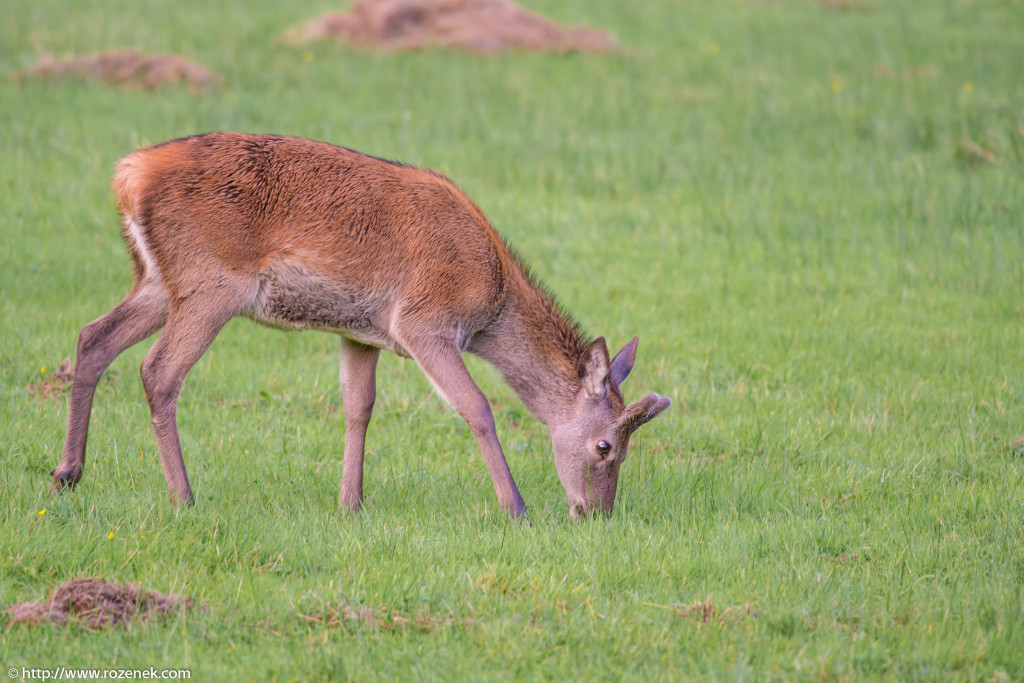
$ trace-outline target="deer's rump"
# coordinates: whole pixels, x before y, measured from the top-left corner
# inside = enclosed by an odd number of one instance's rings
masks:
[[[121,161],[114,183],[126,225],[125,236],[142,279],[158,280],[173,298],[187,296],[200,282],[235,289],[240,300],[237,313],[274,327],[328,329],[367,344],[405,353],[392,331],[395,318],[449,318],[464,336],[496,316],[505,290],[502,242],[476,206],[444,176],[319,142],[289,137],[210,134],[173,141],[135,152]]]

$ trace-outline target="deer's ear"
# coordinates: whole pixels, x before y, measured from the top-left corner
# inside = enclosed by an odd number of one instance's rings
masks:
[[[605,339],[599,336],[585,348],[579,359],[577,370],[582,387],[588,397],[596,398],[606,394],[610,362]]]
[[[611,361],[610,366],[610,376],[611,380],[616,387],[620,386],[622,382],[630,373],[634,365],[638,343],[638,337],[635,337],[620,350]]]
[[[653,392],[639,401],[627,407],[620,421],[622,428],[629,434],[634,432],[666,409],[671,405],[671,399],[667,397],[661,397]]]

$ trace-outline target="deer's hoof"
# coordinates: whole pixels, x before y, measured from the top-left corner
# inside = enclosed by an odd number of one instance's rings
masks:
[[[180,495],[173,492],[169,493],[170,502],[173,507],[184,509],[189,509],[195,506],[195,499],[190,490],[183,495]]]
[[[49,472],[53,477],[51,489],[51,493],[56,493],[66,489],[74,488],[81,478],[81,471],[59,472],[57,468]]]
[[[339,507],[342,513],[347,516],[356,515],[361,511],[362,505],[361,500],[355,499],[357,500],[343,500],[339,501]]]
[[[506,506],[506,511],[510,519],[532,526],[529,522],[527,512],[525,506],[521,503],[507,507]]]

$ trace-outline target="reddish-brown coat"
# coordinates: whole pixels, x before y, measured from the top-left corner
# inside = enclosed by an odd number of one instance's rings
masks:
[[[129,154],[118,165],[113,181],[136,274],[136,284],[122,304],[81,331],[64,458],[54,474],[55,488],[75,483],[81,475],[94,383],[117,354],[158,329],[165,330],[143,364],[142,373],[168,486],[179,501],[192,500],[176,429],[176,402],[183,378],[229,318],[240,314],[276,327],[324,329],[342,334],[342,380],[346,412],[345,465],[340,499],[344,508],[357,509],[361,502],[364,437],[375,397],[374,371],[380,347],[411,356],[474,431],[503,506],[512,514],[523,514],[523,504],[497,440],[489,405],[465,369],[459,354],[468,350],[495,364],[536,417],[551,426],[556,460],[574,511],[598,505],[611,512],[618,472],[632,431],[666,408],[670,401],[653,395],[627,408],[618,387],[633,365],[635,339],[610,360],[603,338],[591,343],[464,193],[443,175],[319,142],[289,137],[215,133],[171,141]],[[605,455],[595,459],[594,447],[600,441]]]

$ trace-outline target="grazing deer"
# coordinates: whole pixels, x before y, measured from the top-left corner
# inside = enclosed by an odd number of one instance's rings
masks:
[[[535,417],[550,427],[556,465],[575,518],[595,508],[612,513],[619,471],[632,433],[672,403],[654,393],[626,406],[619,387],[634,366],[636,337],[610,359],[604,338],[588,340],[469,198],[443,175],[319,142],[289,137],[212,133],[172,141],[130,153],[119,162],[112,182],[123,220],[123,235],[133,261],[135,284],[122,302],[80,331],[70,404],[68,432],[61,462],[53,472],[53,491],[76,484],[82,475],[92,400],[99,377],[121,352],[163,328],[140,369],[166,482],[174,502],[193,502],[176,427],[177,399],[185,376],[232,316],[244,316],[264,324],[287,329],[310,328],[338,333],[342,337],[340,373],[345,413],[344,457],[339,505],[353,512],[361,507],[365,434],[375,400],[375,369],[381,348],[415,360],[436,388],[469,425],[482,452],[501,506],[514,517],[524,515],[524,504],[502,452],[489,403],[467,371],[460,354],[468,350],[495,365]]]

